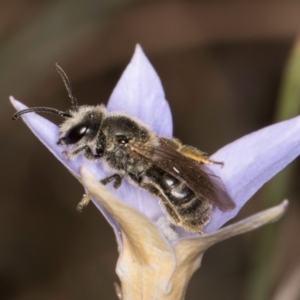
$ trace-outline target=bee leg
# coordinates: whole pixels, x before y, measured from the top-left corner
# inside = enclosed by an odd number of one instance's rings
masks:
[[[205,164],[216,164],[221,166],[222,169],[224,166],[224,162],[222,162],[214,161],[206,157],[205,156],[202,160],[201,158],[201,162]]]
[[[196,161],[205,164],[216,164],[221,165],[222,168],[224,165],[224,163],[211,160],[207,154],[199,150],[198,149],[188,145],[182,145],[179,140],[173,139],[174,140],[169,140],[167,143],[172,147],[178,151],[183,155]]]
[[[122,182],[123,176],[122,176],[118,174],[114,174],[101,180],[100,182],[105,185],[110,182],[114,181],[113,185],[115,189],[119,188],[120,187]],[[77,207],[77,209],[80,213],[82,211],[84,207],[88,205],[88,204],[92,198],[92,195],[88,193],[89,194],[84,194],[82,198]]]
[[[101,180],[100,182],[105,185],[113,181],[114,181],[113,186],[116,189],[120,187],[122,182],[123,176],[122,176],[118,174],[114,174]]]
[[[100,158],[101,156],[97,154],[94,154],[91,149],[87,146],[85,146],[84,151],[84,155],[87,159],[94,160],[92,159]]]
[[[119,188],[120,187],[122,182],[123,176],[122,176],[118,174],[114,174],[110,176],[105,178],[102,180],[100,182],[105,185],[110,182],[113,181],[114,181],[113,185],[115,189]],[[82,198],[77,207],[77,209],[80,213],[82,211],[84,207],[88,205],[88,204],[92,198],[92,195],[88,193],[89,194],[84,194]],[[90,150],[89,147],[88,149]]]
[[[92,195],[90,194],[84,194],[81,200],[77,206],[77,211],[81,212],[85,206],[87,206],[91,199],[92,199]]]
[[[74,149],[74,150],[68,153],[69,157],[73,157],[79,154],[80,152],[85,151],[87,146],[81,146]]]
[[[99,155],[95,155],[89,147],[89,146],[84,145],[86,146],[81,146],[68,153],[65,151],[62,153],[66,155],[66,157],[70,159],[70,158],[74,157],[79,154],[79,153],[83,151],[84,153],[84,155],[87,159],[92,160],[102,157]]]

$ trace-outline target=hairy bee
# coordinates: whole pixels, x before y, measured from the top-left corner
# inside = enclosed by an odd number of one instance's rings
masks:
[[[139,120],[123,113],[108,113],[104,105],[94,106],[78,106],[77,100],[73,94],[70,82],[66,74],[58,64],[56,64],[57,71],[61,75],[71,100],[72,106],[68,112],[63,112],[53,108],[41,107],[33,107],[15,113],[12,117],[14,121],[23,114],[31,112],[45,112],[57,114],[65,119],[60,126],[58,144],[69,148],[64,153],[71,159],[82,153],[89,160],[101,160],[105,167],[112,171],[112,175],[100,180],[104,185],[112,182],[115,189],[119,188],[125,175],[132,182],[145,189],[159,198],[163,208],[170,221],[174,224],[182,227],[191,232],[202,233],[202,228],[209,220],[213,206],[217,206],[221,211],[230,211],[236,206],[228,195],[221,179],[213,174],[205,165],[210,163],[223,164],[211,160],[203,153],[195,148],[183,144],[177,139],[170,139],[158,136]]]

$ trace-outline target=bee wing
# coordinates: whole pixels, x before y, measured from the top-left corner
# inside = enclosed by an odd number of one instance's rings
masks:
[[[175,149],[170,146],[160,138],[158,146],[152,147],[150,148],[144,145],[141,147],[134,147],[134,151],[141,156],[155,165],[159,168],[172,175],[179,180],[184,182],[195,193],[200,196],[208,199],[222,211],[230,211],[235,208],[235,204],[228,194],[222,180],[203,164],[195,161],[183,155]]]

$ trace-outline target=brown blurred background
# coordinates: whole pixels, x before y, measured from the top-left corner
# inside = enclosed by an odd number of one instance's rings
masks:
[[[75,207],[84,192],[81,186],[31,133],[21,121],[11,122],[13,111],[7,96],[12,95],[29,106],[48,106],[66,110],[70,104],[62,82],[55,70],[54,63],[59,61],[70,77],[76,95],[81,104],[105,103],[132,54],[136,43],[140,43],[161,78],[173,112],[175,135],[185,143],[191,144],[209,153],[238,138],[273,122],[284,70],[292,48],[300,28],[300,1],[282,0],[239,1],[229,0],[178,1],[122,0],[64,0],[60,1],[40,0],[1,0],[0,5],[0,114],[1,163],[0,208],[0,299],[28,300],[49,299],[117,299],[112,283],[119,280],[114,271],[118,255],[114,234],[102,216],[92,204],[79,215]],[[261,241],[262,229],[224,242],[212,248],[205,254],[202,267],[194,276],[188,289],[187,300],[206,299],[248,299],[253,265],[257,258],[256,249]],[[278,288],[300,262],[300,228],[299,171],[293,177],[286,195],[291,201],[288,213],[278,222],[278,233],[274,244],[267,250],[273,258],[270,299],[275,299]],[[242,218],[265,208],[264,199],[266,189],[262,189],[244,208],[238,218]],[[58,124],[60,119],[46,115]]]

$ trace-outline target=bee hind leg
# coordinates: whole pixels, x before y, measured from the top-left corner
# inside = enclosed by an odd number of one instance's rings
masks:
[[[107,177],[101,180],[100,182],[105,185],[113,181],[114,181],[113,186],[116,189],[118,189],[121,185],[123,178],[124,177],[118,174],[114,174],[112,175]]]
[[[224,162],[214,161],[206,157],[205,156],[202,160],[201,158],[201,162],[205,164],[216,164],[221,166],[222,169],[224,166]]]
[[[221,166],[222,167],[224,166],[224,162],[220,162],[211,160],[207,154],[191,146],[185,145],[183,145],[177,150],[185,156],[190,158],[198,162],[205,164],[216,164]]]
[[[114,181],[113,185],[115,189],[116,189],[120,187],[122,182],[123,176],[122,176],[118,174],[114,174],[112,175],[107,177],[101,180],[100,182],[105,185],[113,181]],[[91,201],[92,197],[92,195],[88,193],[89,194],[84,194],[81,200],[77,206],[77,210],[81,212],[85,206],[87,206],[90,201]]]

